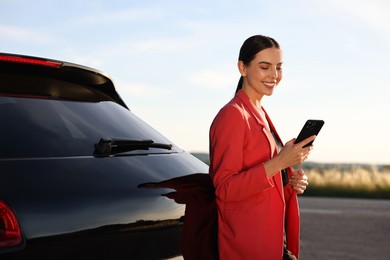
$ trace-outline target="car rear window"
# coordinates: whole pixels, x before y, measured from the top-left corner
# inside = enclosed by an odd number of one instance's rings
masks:
[[[163,143],[171,143],[167,139],[128,110],[114,102],[109,101],[89,102],[50,99],[45,97],[27,96],[11,96],[2,94],[0,98],[0,158],[21,158],[76,156],[89,156],[93,155],[96,143],[103,137],[139,140],[151,139],[156,142]],[[149,151],[132,151],[128,153],[152,153]]]

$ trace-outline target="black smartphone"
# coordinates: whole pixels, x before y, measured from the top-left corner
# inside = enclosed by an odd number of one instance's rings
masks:
[[[296,139],[295,143],[298,143],[309,137],[313,135],[318,135],[321,129],[324,124],[324,121],[322,120],[318,120],[310,119],[308,120],[307,120]],[[306,147],[312,145],[313,141],[304,146],[302,147]]]

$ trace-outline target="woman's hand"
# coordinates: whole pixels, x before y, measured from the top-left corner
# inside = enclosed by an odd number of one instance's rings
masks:
[[[314,135],[307,138],[301,142],[294,145],[295,139],[293,139],[286,143],[284,147],[281,150],[277,157],[279,157],[280,162],[282,163],[282,167],[285,168],[298,165],[305,161],[313,148],[313,146],[303,147],[304,146],[308,143],[315,140],[316,136]]]
[[[301,164],[303,162],[306,160],[310,152],[314,147],[311,145],[307,147],[302,147],[310,142],[315,140],[316,136],[313,135],[300,142],[301,143],[294,144],[295,138],[286,143],[281,150],[278,155],[264,163],[265,169],[268,176],[271,177],[275,174],[283,169]]]
[[[303,194],[309,184],[307,175],[305,175],[304,171],[301,169],[294,171],[292,176],[289,179],[289,183],[297,193],[298,194]]]

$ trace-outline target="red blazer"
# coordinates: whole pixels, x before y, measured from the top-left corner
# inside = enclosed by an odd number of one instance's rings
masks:
[[[220,259],[257,259],[278,260],[282,259],[284,244],[284,234],[286,230],[287,247],[297,258],[299,253],[299,215],[297,197],[295,192],[290,185],[283,186],[280,172],[269,179],[265,172],[264,163],[277,154],[277,149],[275,140],[265,123],[245,92],[240,90],[230,102],[219,111],[210,128],[210,174],[213,180],[218,208],[218,243]],[[270,119],[266,114],[270,126],[278,138],[279,138]],[[292,174],[291,167],[288,174]]]

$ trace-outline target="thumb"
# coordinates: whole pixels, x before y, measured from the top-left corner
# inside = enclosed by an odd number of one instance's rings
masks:
[[[296,171],[299,175],[303,176],[305,174],[303,170],[304,169],[299,169]]]
[[[294,138],[290,140],[284,145],[290,145],[291,143],[291,145],[295,143],[296,138]]]

